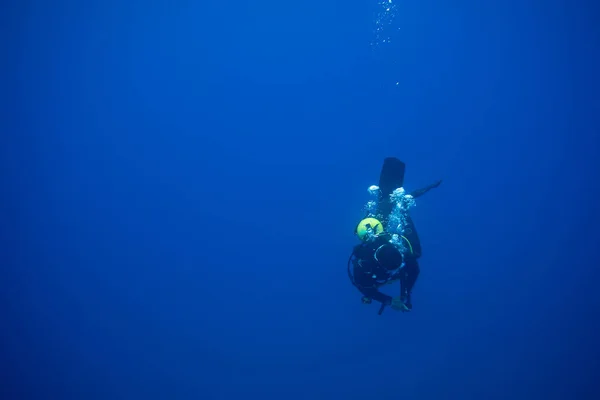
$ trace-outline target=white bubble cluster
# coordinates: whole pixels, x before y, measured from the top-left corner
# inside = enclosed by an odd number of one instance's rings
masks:
[[[371,44],[374,47],[376,47],[390,43],[392,39],[393,23],[397,13],[397,6],[393,0],[378,0],[378,8],[375,19],[374,38]]]
[[[394,190],[390,196],[391,202],[395,205],[389,217],[388,224],[388,231],[402,235],[408,223],[409,210],[417,204],[413,196],[405,192],[404,188],[399,188]]]
[[[378,217],[377,214],[378,205],[381,193],[380,189],[377,185],[373,185],[368,188],[368,191],[372,199],[368,201],[364,207],[364,209],[367,213],[367,217]]]
[[[410,209],[416,205],[415,198],[401,187],[394,190],[390,195],[389,200],[394,206],[389,216],[387,216],[387,225],[385,231],[392,235],[390,242],[396,246],[403,254],[408,251],[403,240],[400,239],[404,233],[408,223]],[[368,190],[371,198],[363,208],[367,213],[366,217],[372,217],[381,220],[385,220],[386,216],[378,214],[378,203],[384,199],[381,198],[382,194],[378,186],[372,185]],[[372,231],[367,231],[367,236],[368,240],[375,238],[376,232]]]

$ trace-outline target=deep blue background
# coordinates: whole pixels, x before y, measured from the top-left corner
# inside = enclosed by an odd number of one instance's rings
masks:
[[[243,398],[284,399],[599,399],[598,200],[600,102],[598,13],[592,2],[557,0],[535,1],[399,1],[391,45],[371,49],[377,1],[153,1],[7,1],[1,5],[2,68],[1,183],[1,398],[6,399],[224,399]],[[346,259],[356,240],[352,233],[371,184],[376,183],[384,156],[400,156],[407,164],[406,186],[410,191],[443,177],[443,185],[420,199],[413,215],[423,243],[422,274],[414,292],[414,312],[402,315],[390,310],[378,317],[376,305],[364,306],[346,275]]]

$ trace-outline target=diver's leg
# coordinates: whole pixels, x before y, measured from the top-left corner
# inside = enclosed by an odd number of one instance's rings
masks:
[[[409,241],[410,245],[410,252],[412,257],[417,258],[421,256],[422,252],[420,240],[413,221],[409,214],[407,218],[407,223],[404,230],[403,236]]]
[[[389,200],[389,196],[394,190],[403,186],[405,170],[405,164],[399,159],[392,157],[384,158],[384,162],[381,170],[379,182],[379,187],[381,191],[381,201],[379,202],[378,213],[381,214],[384,219],[386,219],[392,210],[393,205]]]
[[[401,297],[406,306],[410,309],[412,309],[412,305],[411,296],[413,288],[415,284],[420,273],[420,268],[418,262],[415,258],[410,258],[406,260],[405,268],[404,266],[401,277]]]

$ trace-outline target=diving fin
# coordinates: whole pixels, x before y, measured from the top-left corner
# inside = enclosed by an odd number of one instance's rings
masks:
[[[395,189],[403,187],[405,170],[405,163],[394,157],[389,157],[384,159],[384,161],[380,175],[379,186],[382,198],[378,206],[378,214],[379,212],[386,220],[392,209],[393,204],[389,201],[389,197]]]

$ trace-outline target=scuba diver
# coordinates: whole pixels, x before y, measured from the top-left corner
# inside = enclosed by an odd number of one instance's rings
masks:
[[[389,305],[395,310],[405,312],[412,310],[411,294],[420,272],[418,259],[421,255],[421,245],[415,226],[409,214],[409,208],[414,205],[414,199],[439,186],[442,181],[438,181],[426,187],[407,194],[403,189],[405,164],[397,158],[385,158],[380,176],[379,186],[371,186],[369,190],[377,199],[367,203],[368,215],[357,224],[355,233],[362,243],[354,247],[348,262],[348,274],[352,283],[363,295],[362,300],[363,304],[369,304],[374,300],[381,303],[379,314]],[[392,297],[380,292],[378,288],[400,280],[400,296]]]

